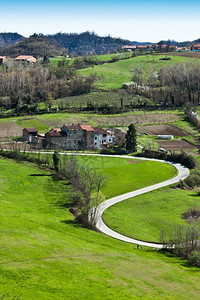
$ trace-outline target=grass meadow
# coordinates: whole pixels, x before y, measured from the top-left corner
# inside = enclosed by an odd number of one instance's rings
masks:
[[[189,58],[178,56],[168,56],[172,60],[165,61],[159,59],[165,57],[165,55],[145,55],[143,56],[138,56],[127,60],[123,60],[112,63],[101,65],[99,65],[92,67],[80,70],[79,73],[85,76],[92,74],[96,74],[98,76],[98,80],[97,84],[100,89],[105,90],[113,90],[121,88],[123,83],[132,81],[132,78],[134,69],[140,69],[147,75],[154,71],[158,71],[161,67],[166,66],[170,66],[175,64],[186,63],[193,63],[198,61],[194,58]]]
[[[186,262],[180,258],[151,249],[136,250],[136,245],[127,244],[87,229],[76,223],[68,210],[70,199],[69,187],[65,181],[59,180],[52,174],[27,163],[20,163],[0,158],[0,182],[1,186],[0,193],[0,274],[0,298],[5,299],[20,299],[24,300],[89,299],[190,299],[199,299],[200,283],[199,270],[194,267],[188,266]]]
[[[181,217],[189,208],[198,207],[200,208],[200,200],[194,191],[174,190],[167,188],[161,190],[148,193],[126,200],[111,207],[106,210],[103,217],[106,224],[116,231],[134,238],[146,241],[160,242],[161,229],[163,229],[167,232],[170,233],[176,225],[183,225],[187,222]]]

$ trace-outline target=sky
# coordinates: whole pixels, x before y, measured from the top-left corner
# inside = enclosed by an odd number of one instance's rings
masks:
[[[157,42],[161,40],[174,40],[179,41],[194,40],[200,38],[200,0],[170,0],[162,1],[154,0],[150,1],[144,0],[100,0],[87,0],[83,1],[77,0],[53,0],[40,0],[30,1],[20,0],[16,1],[12,0],[0,1],[0,32],[17,32],[27,37],[34,33],[53,34],[58,32],[69,33],[79,33],[87,31],[94,32],[101,36],[106,36],[119,37],[133,41],[146,42]]]

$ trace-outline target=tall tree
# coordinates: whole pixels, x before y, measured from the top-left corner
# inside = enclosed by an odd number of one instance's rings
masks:
[[[58,172],[59,168],[58,169],[59,159],[59,155],[57,151],[54,151],[53,158],[54,167],[56,172]]]
[[[126,136],[126,150],[134,152],[135,151],[136,151],[137,140],[137,136],[136,129],[134,124],[130,124],[128,128],[128,130]]]

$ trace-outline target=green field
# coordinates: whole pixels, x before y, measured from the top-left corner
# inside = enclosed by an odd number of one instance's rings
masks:
[[[146,75],[150,74],[153,71],[158,71],[161,67],[165,66],[169,66],[186,62],[191,63],[198,62],[198,60],[193,58],[180,57],[176,56],[168,56],[172,59],[168,61],[163,61],[158,59],[166,57],[162,55],[146,55],[144,56],[138,56],[134,58],[131,58],[127,60],[123,60],[113,63],[101,65],[93,66],[95,67],[80,70],[79,73],[85,76],[92,74],[96,74],[99,78],[98,83],[98,87],[103,90],[110,90],[117,89],[121,88],[123,83],[132,81],[133,70],[137,68],[142,70]]]
[[[176,175],[176,170],[172,165],[151,161],[144,161],[128,159],[118,158],[98,157],[80,156],[78,159],[85,164],[86,164],[97,171],[101,171],[108,179],[107,186],[101,190],[107,199],[128,192],[150,185],[163,181]]]
[[[63,181],[59,181],[49,173],[38,169],[32,165],[24,163],[18,164],[10,160],[0,159],[0,182],[1,186],[0,195],[0,250],[1,254],[0,259],[0,295],[2,299],[11,299],[18,298],[24,300],[96,299],[199,299],[200,287],[199,269],[189,266],[184,260],[150,249],[137,250],[135,245],[130,245],[82,227],[75,222],[67,207],[63,208],[62,203],[70,203],[69,192],[69,186]]]
[[[182,218],[182,214],[186,212],[189,208],[196,207],[200,207],[200,200],[194,191],[174,190],[164,189],[159,191],[155,191],[129,199],[115,205],[106,210],[103,217],[106,224],[116,231],[134,238],[146,241],[160,242],[160,237],[161,229],[163,229],[167,232],[173,231],[174,225],[183,225],[187,222]]]

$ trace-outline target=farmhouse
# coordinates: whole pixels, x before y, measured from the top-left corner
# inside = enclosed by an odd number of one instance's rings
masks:
[[[31,142],[32,142],[34,141],[38,134],[38,132],[36,128],[24,128],[23,131],[23,140]]]
[[[45,134],[44,146],[47,147],[58,148],[62,148],[68,150],[72,150],[95,149],[99,149],[116,143],[116,135],[114,129],[106,130],[99,127],[92,127],[89,125],[82,125],[78,124],[66,125],[65,124],[60,128],[53,128]]]
[[[2,65],[6,63],[7,61],[7,57],[5,56],[0,56],[0,65]]]
[[[200,51],[200,44],[197,44],[193,46],[193,50],[196,51]]]
[[[126,51],[135,51],[136,50],[136,46],[132,45],[124,45],[126,46],[122,46],[121,49],[121,50]]]
[[[27,55],[19,55],[19,56],[15,58],[15,61],[21,62],[36,63],[36,61],[37,61],[35,57]]]

